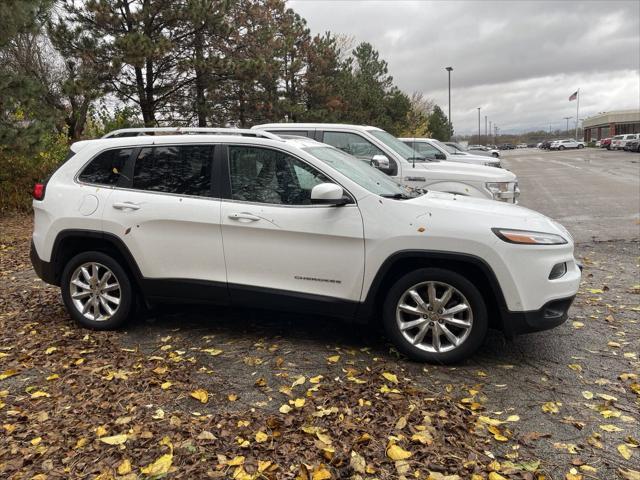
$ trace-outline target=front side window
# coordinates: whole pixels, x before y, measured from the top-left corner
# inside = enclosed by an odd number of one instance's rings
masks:
[[[290,155],[281,151],[264,148],[241,146],[229,146],[229,164],[232,199],[241,201],[282,205],[311,205],[311,191],[314,186],[323,183],[333,183],[326,176],[309,165]]]
[[[323,142],[339,149],[358,158],[371,160],[376,155],[384,155],[384,153],[377,147],[361,136],[356,134],[345,132],[324,132],[323,138]]]
[[[120,178],[126,162],[130,156],[133,150],[129,149],[115,149],[104,151],[97,156],[86,166],[78,177],[80,181],[93,184],[111,186],[115,186],[118,182]]]
[[[209,145],[188,145],[184,146],[162,146],[142,148],[135,163],[132,188],[136,189],[184,195],[201,196],[211,196],[212,158],[213,147]]]
[[[368,130],[369,135],[370,134],[390,148],[407,161],[420,160],[422,157],[413,149],[389,133],[383,130],[379,130]]]
[[[422,142],[418,142],[411,145],[415,150],[423,155],[428,158],[435,158],[436,154],[441,153],[436,148],[427,143]]]

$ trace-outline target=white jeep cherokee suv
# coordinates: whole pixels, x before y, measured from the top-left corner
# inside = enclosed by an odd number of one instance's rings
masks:
[[[429,158],[418,152],[384,130],[375,127],[340,124],[321,124],[286,123],[259,125],[252,128],[283,135],[305,136],[333,146],[375,166],[398,182],[409,187],[434,190],[466,196],[499,200],[515,204],[520,192],[515,174],[506,170],[484,166],[441,161],[435,158]],[[494,159],[483,159],[483,162],[492,161]]]
[[[564,322],[582,276],[573,255],[573,241],[565,229],[547,217],[516,205],[437,192],[413,196],[383,173],[335,148],[307,139],[284,139],[256,130],[190,129],[205,134],[140,136],[83,141],[72,145],[70,158],[43,184],[35,185],[33,206],[35,213],[31,259],[36,273],[46,282],[60,286],[68,313],[82,326],[97,329],[115,329],[133,314],[135,305],[165,302],[200,302],[325,314],[363,323],[379,317],[398,350],[417,360],[451,363],[468,356],[480,346],[489,326],[503,329],[507,336],[551,328]]]

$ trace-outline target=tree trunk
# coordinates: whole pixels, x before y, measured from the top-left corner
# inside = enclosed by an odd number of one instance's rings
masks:
[[[195,79],[196,101],[196,111],[198,119],[198,127],[207,127],[207,109],[205,91],[206,93],[206,81],[205,72],[203,67],[204,63],[204,57],[203,50],[204,40],[202,32],[198,31],[195,35],[194,50],[195,48]]]

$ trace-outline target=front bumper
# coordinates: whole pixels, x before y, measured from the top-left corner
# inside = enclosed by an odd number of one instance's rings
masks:
[[[559,326],[567,320],[569,308],[574,300],[575,296],[549,301],[540,310],[519,312],[505,311],[502,312],[503,326],[504,335],[508,338],[512,338],[519,334],[524,334],[547,330]]]
[[[33,241],[31,241],[30,252],[30,259],[34,270],[37,276],[45,282],[53,285],[57,285],[56,278],[55,269],[53,263],[47,262],[42,260],[39,256],[37,252]]]

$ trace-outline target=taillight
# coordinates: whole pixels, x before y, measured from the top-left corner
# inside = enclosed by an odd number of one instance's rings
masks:
[[[45,191],[45,184],[41,183],[36,183],[33,188],[33,190],[32,194],[34,199],[37,200],[42,200],[44,199]]]

